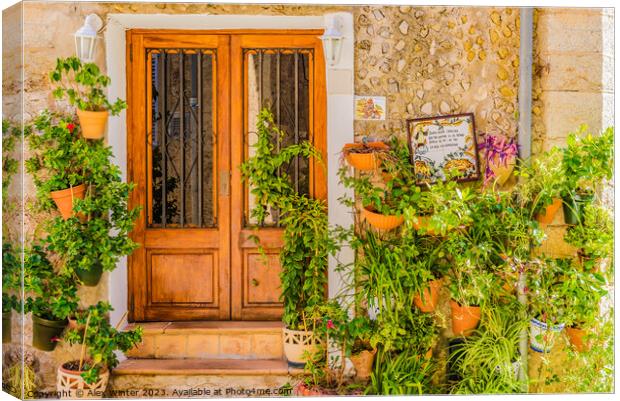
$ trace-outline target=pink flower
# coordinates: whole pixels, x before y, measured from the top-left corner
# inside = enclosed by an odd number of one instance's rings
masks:
[[[62,340],[58,337],[55,336],[51,338],[50,341],[50,342],[54,343],[59,342]]]
[[[68,129],[70,133],[74,133],[73,132],[75,128],[75,125],[73,123],[69,123],[67,126],[67,130]]]
[[[334,329],[335,327],[335,326],[332,320],[331,319],[327,321],[327,329]]]

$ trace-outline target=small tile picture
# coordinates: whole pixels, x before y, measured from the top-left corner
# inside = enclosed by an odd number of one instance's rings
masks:
[[[386,108],[386,98],[379,96],[355,96],[355,120],[385,120]]]

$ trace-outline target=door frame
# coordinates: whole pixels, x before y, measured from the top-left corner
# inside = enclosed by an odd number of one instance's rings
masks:
[[[126,31],[128,59],[127,73],[128,91],[128,125],[127,148],[133,154],[128,164],[128,179],[137,185],[130,195],[129,206],[141,208],[130,237],[137,243],[145,242],[128,257],[129,317],[130,321],[164,321],[171,315],[176,320],[279,320],[284,309],[279,302],[250,302],[250,257],[260,252],[249,236],[258,236],[265,251],[276,254],[283,245],[283,228],[245,228],[244,223],[247,185],[243,182],[239,167],[246,160],[248,127],[245,58],[244,48],[304,48],[313,50],[310,79],[310,140],[326,161],[325,124],[326,115],[325,68],[322,45],[319,38],[323,30],[151,30],[135,29]],[[217,172],[214,176],[213,186],[216,193],[217,225],[213,228],[147,228],[151,204],[151,155],[149,147],[152,120],[148,99],[151,91],[148,69],[150,57],[147,48],[188,48],[217,49],[215,62],[214,137]],[[157,259],[165,258],[175,254],[206,254],[212,257],[214,274],[212,284],[213,304],[185,304],[170,305],[151,303],[155,284],[151,277]],[[327,200],[326,166],[310,159],[310,193],[314,198]],[[224,179],[231,182],[223,189],[218,182]]]
[[[185,14],[108,14],[102,47],[105,47],[106,72],[111,79],[111,84],[108,88],[108,97],[127,99],[126,68],[128,57],[126,52],[125,31],[129,29],[183,29],[187,30],[238,29],[264,29],[276,26],[282,29],[325,29],[336,16],[341,19],[344,38],[340,62],[334,66],[326,66],[327,86],[327,153],[329,166],[338,166],[340,149],[346,144],[354,140],[353,122],[354,118],[353,110],[354,92],[353,84],[354,48],[354,38],[353,14],[348,12],[339,12],[320,15],[288,16]],[[128,292],[127,257],[119,259],[116,269],[107,275],[109,301],[114,309],[110,316],[113,321],[119,321],[128,310]],[[115,163],[121,170],[123,179],[127,181],[127,170],[126,125],[127,114],[125,110],[120,115],[109,117],[106,140],[113,150]],[[330,206],[328,212],[330,225],[350,226],[354,221],[349,209],[338,204],[337,198],[351,192],[338,185],[336,169],[328,169],[327,177]],[[331,257],[328,276],[330,297],[340,292],[346,282],[343,274],[336,271],[336,259]],[[337,257],[342,263],[353,263],[354,255],[350,249],[343,249]]]

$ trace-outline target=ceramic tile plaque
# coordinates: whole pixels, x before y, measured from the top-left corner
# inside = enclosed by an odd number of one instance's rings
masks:
[[[418,184],[429,183],[445,179],[449,172],[457,173],[457,181],[471,181],[479,178],[479,170],[475,132],[474,115],[470,113],[464,114],[431,117],[407,120],[408,130],[408,142],[413,166],[417,179]]]

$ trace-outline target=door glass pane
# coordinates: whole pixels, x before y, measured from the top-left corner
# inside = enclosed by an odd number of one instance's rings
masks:
[[[216,210],[216,194],[214,185],[215,163],[214,103],[215,85],[215,53],[210,50],[184,50],[156,49],[150,51],[151,100],[151,122],[150,165],[151,183],[149,227],[182,228],[215,227],[217,223]]]
[[[312,49],[245,49],[244,70],[246,77],[246,108],[245,112],[247,117],[246,137],[247,155],[253,156],[253,145],[256,140],[256,128],[258,112],[263,108],[268,108],[273,113],[275,122],[286,134],[281,141],[273,137],[277,149],[299,143],[304,140],[310,140],[311,120],[311,93]],[[308,160],[299,157],[283,167],[279,174],[286,174],[294,188],[301,194],[310,195],[310,172]],[[261,223],[249,217],[249,211],[255,204],[255,199],[246,187],[246,226],[254,226]],[[280,217],[277,210],[271,210],[263,226],[280,226]]]

